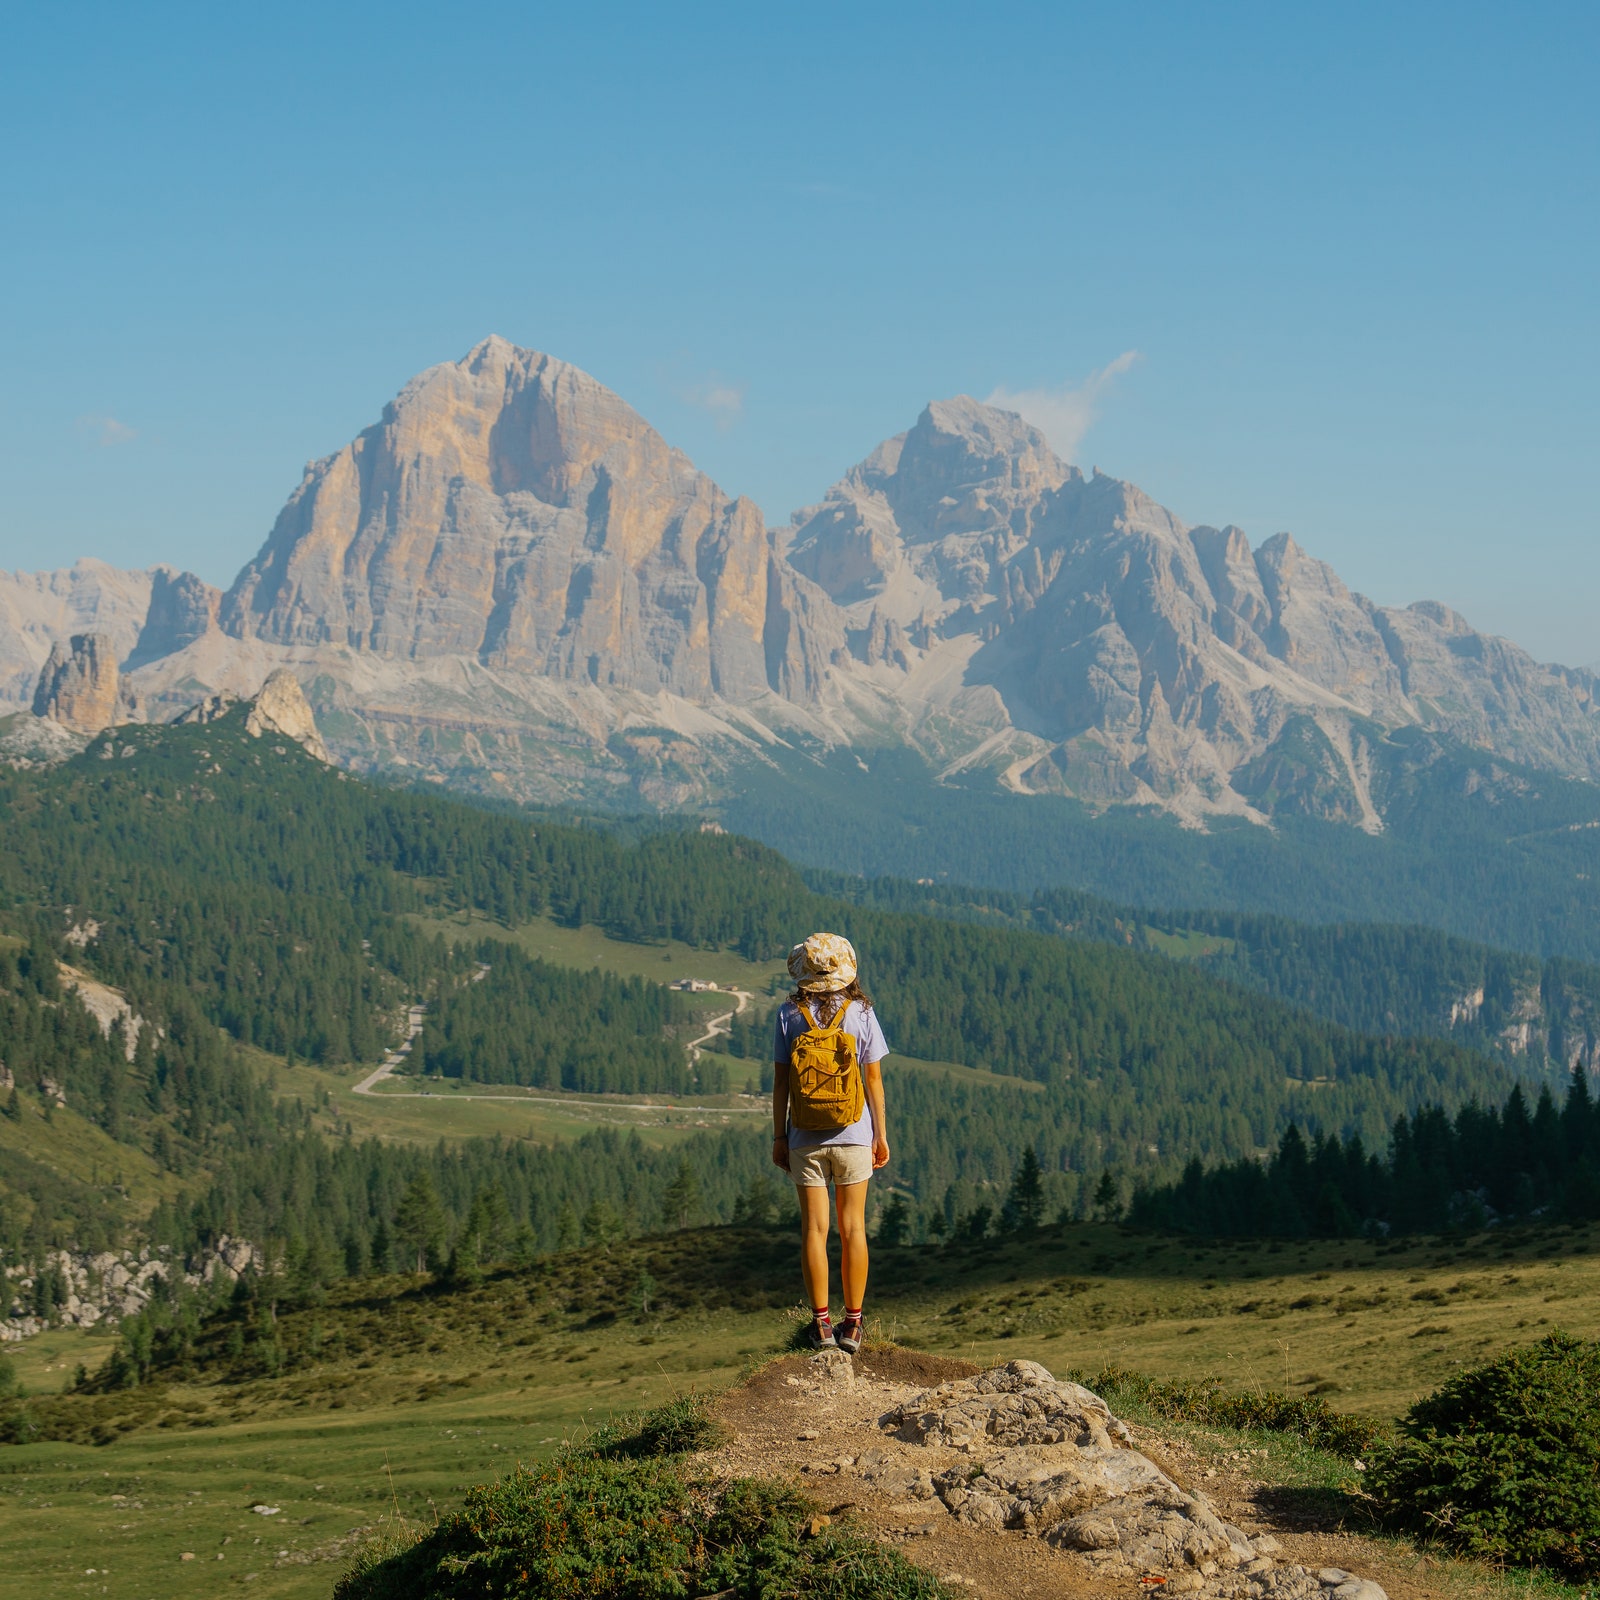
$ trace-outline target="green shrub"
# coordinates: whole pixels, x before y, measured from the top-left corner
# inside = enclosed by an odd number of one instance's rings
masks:
[[[692,1478],[679,1452],[707,1439],[712,1424],[701,1400],[679,1400],[606,1431],[587,1446],[539,1467],[520,1467],[497,1484],[471,1489],[462,1508],[405,1549],[377,1547],[355,1562],[335,1588],[335,1600],[646,1600],[680,1600],[716,1592],[753,1600],[948,1600],[950,1591],[897,1553],[815,1515],[805,1498],[786,1485],[747,1479],[720,1484]]]
[[[1099,1393],[1126,1396],[1160,1416],[1176,1420],[1290,1434],[1315,1448],[1353,1460],[1370,1449],[1378,1436],[1378,1428],[1370,1421],[1334,1411],[1321,1396],[1293,1396],[1274,1391],[1226,1393],[1219,1378],[1189,1383],[1161,1381],[1109,1365],[1096,1374],[1074,1373],[1072,1378]]]
[[[1412,1407],[1400,1424],[1402,1438],[1376,1452],[1366,1484],[1392,1526],[1439,1538],[1466,1553],[1491,1560],[1548,1567],[1583,1582],[1600,1576],[1600,1344],[1555,1332],[1534,1345],[1518,1348],[1456,1377]]]
[[[600,1427],[582,1447],[582,1454],[611,1459],[640,1459],[693,1452],[714,1447],[723,1438],[723,1430],[710,1414],[710,1397],[690,1393],[645,1412],[625,1414]]]

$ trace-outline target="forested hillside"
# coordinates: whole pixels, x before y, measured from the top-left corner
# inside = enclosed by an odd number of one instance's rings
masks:
[[[1050,889],[1028,895],[949,884],[917,884],[895,878],[857,878],[813,868],[804,875],[817,893],[865,906],[1052,933],[1133,948],[1188,962],[1249,988],[1261,990],[1357,1031],[1447,1038],[1499,1056],[1529,1079],[1558,1079],[1577,1064],[1600,1068],[1600,967],[1560,957],[1543,958],[1491,948],[1425,926],[1372,923],[1313,923],[1269,915],[1207,910],[1150,910],[1117,904],[1081,890]]]
[[[692,1092],[697,1080],[681,1043],[667,1031],[683,1026],[688,1012],[680,996],[661,985],[599,973],[572,972],[533,958],[501,941],[484,941],[476,952],[485,969],[480,980],[461,983],[439,995],[408,1067],[474,1082],[511,1084],[595,1093]]]
[[[1214,908],[1316,921],[1421,924],[1499,948],[1600,964],[1600,786],[1494,761],[1484,753],[1414,729],[1395,731],[1383,743],[1388,768],[1376,786],[1386,824],[1381,836],[1280,810],[1271,829],[1214,818],[1207,833],[1184,829],[1168,816],[1115,806],[1101,814],[1070,798],[995,793],[983,775],[938,784],[909,752],[774,753],[774,766],[719,812],[728,827],[773,845],[807,866],[849,873],[974,884],[1027,894],[1039,887],[1073,886],[1122,905]]]
[[[47,1112],[46,1076],[67,1085],[67,1110],[183,1182],[186,1198],[165,1204],[151,1225],[180,1248],[223,1231],[294,1240],[305,1259],[366,1269],[398,1228],[399,1197],[426,1168],[446,1242],[486,1206],[537,1250],[572,1232],[661,1225],[687,1209],[676,1160],[623,1139],[587,1150],[492,1143],[428,1157],[376,1145],[323,1145],[306,1107],[283,1103],[240,1050],[246,1044],[328,1065],[373,1059],[396,1035],[405,1003],[430,1002],[419,1065],[465,1079],[595,1091],[688,1088],[678,1000],[657,986],[541,965],[498,941],[477,951],[420,932],[409,914],[479,913],[511,926],[544,915],[637,942],[672,938],[768,960],[813,927],[834,926],[854,939],[896,1053],[998,1074],[957,1080],[890,1065],[896,1182],[924,1219],[956,1220],[1006,1184],[1024,1146],[1037,1146],[1053,1203],[1079,1205],[1102,1169],[1158,1178],[1193,1156],[1220,1162],[1267,1148],[1291,1122],[1378,1141],[1397,1114],[1504,1095],[1514,1080],[1504,1064],[1447,1040],[1366,1035],[1152,950],[1043,931],[1013,907],[959,916],[818,894],[786,860],[749,840],[682,829],[634,836],[473,808],[435,793],[385,791],[320,765],[297,748],[246,738],[238,712],[207,726],[121,728],[60,769],[0,775],[8,848],[0,862],[0,925],[28,953],[0,976],[19,1021],[8,1049],[21,1120]],[[132,1219],[113,1172],[48,1175],[0,1139],[0,1237],[9,1253],[85,1236],[85,1219],[100,1207],[112,1232]],[[691,1208],[712,1217],[768,1203],[764,1139],[757,1133],[704,1134],[686,1150],[699,1187]],[[46,995],[51,960],[67,956],[123,992],[142,1023],[131,1063],[68,1001]],[[734,1047],[761,1050],[755,1017]]]

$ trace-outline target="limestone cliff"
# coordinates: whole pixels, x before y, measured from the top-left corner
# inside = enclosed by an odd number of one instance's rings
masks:
[[[119,698],[119,678],[114,642],[106,635],[92,633],[75,635],[66,642],[56,642],[39,677],[33,703],[34,715],[57,723],[74,733],[95,734],[116,723]]]
[[[965,398],[929,406],[912,430],[880,446],[812,508],[797,515],[783,545],[788,564],[812,578],[842,610],[857,659],[902,665],[903,683],[889,689],[910,713],[909,733],[931,753],[965,759],[951,743],[951,708],[980,685],[991,689],[1004,714],[972,729],[982,757],[1015,789],[1068,791],[1090,799],[1158,802],[1185,815],[1299,809],[1371,827],[1380,825],[1365,766],[1371,728],[1419,724],[1532,765],[1600,779],[1600,727],[1594,674],[1541,665],[1509,642],[1478,635],[1445,607],[1377,608],[1282,533],[1253,550],[1239,528],[1189,527],[1129,484],[1062,464],[1023,420]]]
[[[149,603],[136,641],[123,666],[129,670],[173,653],[201,639],[216,627],[222,592],[190,573],[160,567],[152,569]]]
[[[492,668],[618,689],[743,699],[767,687],[763,639],[769,603],[766,539],[760,512],[749,500],[730,499],[617,396],[574,367],[492,337],[460,360],[425,371],[351,446],[311,466],[257,558],[243,572],[223,603],[223,625],[236,636],[292,645],[340,645],[397,660],[466,656]]]

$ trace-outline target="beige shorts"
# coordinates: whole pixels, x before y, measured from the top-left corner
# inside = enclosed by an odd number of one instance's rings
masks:
[[[792,1178],[797,1187],[826,1187],[831,1181],[836,1187],[866,1182],[872,1175],[872,1147],[868,1145],[824,1145],[790,1150],[789,1165]]]

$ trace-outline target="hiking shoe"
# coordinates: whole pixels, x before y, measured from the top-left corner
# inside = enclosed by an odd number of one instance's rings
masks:
[[[832,1327],[824,1325],[814,1320],[809,1331],[808,1340],[810,1347],[815,1350],[838,1349],[839,1345]]]
[[[835,1339],[838,1348],[853,1356],[858,1352],[862,1341],[863,1331],[862,1318],[847,1318],[837,1329]]]

